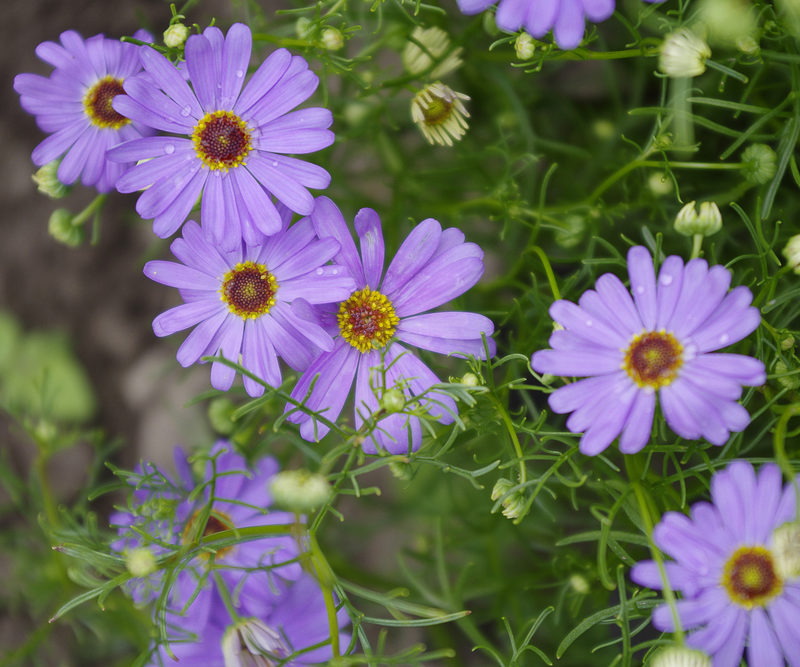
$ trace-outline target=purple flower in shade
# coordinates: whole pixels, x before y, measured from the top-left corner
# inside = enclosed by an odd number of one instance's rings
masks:
[[[797,571],[788,574],[782,569],[780,556],[774,545],[773,534],[783,523],[798,520],[795,488],[792,483],[783,487],[779,467],[773,464],[763,465],[757,477],[750,462],[734,461],[726,469],[715,474],[711,482],[712,503],[698,502],[691,507],[691,518],[676,512],[667,512],[653,531],[654,541],[661,550],[674,560],[666,562],[666,575],[672,588],[681,592],[683,599],[677,601],[677,611],[682,627],[691,631],[687,639],[688,644],[711,655],[714,667],[737,667],[747,644],[747,662],[752,667],[785,665],[800,666],[800,578]],[[659,590],[663,586],[658,567],[653,560],[634,565],[630,577],[638,584]],[[660,631],[675,632],[672,614],[668,606],[662,605],[653,611],[652,622]]]
[[[33,74],[20,74],[15,77],[14,88],[19,94],[22,107],[36,117],[36,122],[42,130],[51,134],[33,150],[32,159],[36,165],[41,166],[63,157],[57,171],[58,180],[69,186],[80,178],[85,186],[93,186],[100,192],[110,191],[119,177],[130,165],[106,160],[106,150],[122,142],[140,138],[153,132],[149,126],[128,118],[112,108],[112,100],[123,92],[124,81],[141,71],[138,47],[96,35],[85,40],[75,31],[65,31],[60,36],[61,43],[43,42],[36,49],[37,56],[55,67],[49,78]],[[138,39],[151,41],[149,34],[140,31],[135,35]]]
[[[627,253],[632,296],[615,275],[605,273],[596,282],[595,290],[587,290],[576,305],[563,299],[552,304],[549,313],[562,328],[554,331],[548,342],[553,349],[536,351],[531,364],[537,372],[563,376],[590,376],[555,390],[548,399],[554,413],[571,413],[566,426],[573,432],[584,432],[580,442],[580,451],[591,456],[603,451],[620,433],[619,449],[625,454],[639,452],[650,439],[657,394],[667,423],[680,436],[687,439],[705,438],[717,446],[726,443],[730,431],[741,431],[749,424],[749,414],[737,401],[741,394],[741,385],[758,386],[766,380],[764,364],[754,358],[736,354],[710,354],[742,339],[758,327],[761,313],[749,305],[753,296],[748,288],[739,286],[728,292],[732,273],[720,265],[709,267],[703,259],[691,259],[685,266],[678,256],[667,256],[656,279],[652,259],[646,248],[637,245]]]
[[[281,378],[278,356],[296,370],[306,369],[319,349],[331,350],[333,340],[318,323],[310,305],[338,301],[348,296],[355,284],[343,266],[325,265],[339,250],[335,239],[318,239],[308,217],[286,229],[291,213],[284,209],[284,227],[258,247],[239,241],[238,249],[227,251],[217,248],[191,220],[183,227],[183,236],[172,241],[171,250],[181,263],[153,260],[145,265],[144,273],[153,280],[179,289],[185,303],[162,313],[152,322],[155,335],[164,336],[197,325],[177,351],[177,359],[184,367],[192,364],[205,355],[221,355],[242,365],[272,386],[280,386]],[[215,361],[211,370],[211,384],[216,389],[227,390],[235,379],[235,369]],[[262,384],[244,376],[244,387],[252,397],[264,393]]]
[[[490,353],[494,355],[493,323],[483,315],[466,312],[446,312],[426,313],[460,295],[477,282],[483,272],[482,250],[476,244],[464,242],[464,234],[456,228],[442,229],[436,220],[426,219],[411,231],[384,274],[384,246],[380,219],[373,209],[361,209],[354,220],[362,251],[359,255],[340,211],[329,198],[319,197],[310,217],[320,238],[334,238],[342,246],[334,261],[345,266],[354,277],[356,290],[337,306],[329,321],[338,334],[333,349],[322,353],[307,369],[293,390],[292,397],[299,401],[307,397],[304,406],[331,421],[338,418],[355,378],[355,428],[378,409],[378,394],[392,388],[401,389],[407,399],[416,396],[431,415],[443,423],[452,423],[457,410],[452,398],[438,393],[426,394],[439,380],[425,364],[393,338],[413,346],[444,354],[471,354],[485,359],[482,335],[486,335]],[[418,417],[395,412],[380,420],[375,431],[363,444],[364,451],[375,454],[379,447],[393,454],[417,449],[421,442],[421,426]],[[305,412],[295,411],[288,418],[299,425],[301,434],[307,440],[321,439],[329,429]]]
[[[177,483],[150,464],[142,464],[141,473],[129,478],[135,489],[130,507],[112,514],[109,522],[118,529],[119,539],[112,544],[112,550],[123,553],[137,547],[146,546],[158,557],[172,552],[191,540],[223,531],[258,526],[293,524],[296,520],[293,514],[267,510],[271,503],[268,483],[279,467],[273,458],[263,458],[253,469],[223,440],[212,448],[202,481],[196,485],[184,453],[176,449],[176,462],[179,473]],[[302,571],[297,561],[299,546],[288,533],[217,548],[213,556],[214,571],[229,591],[237,591],[237,600],[244,615],[264,615],[272,610],[275,595],[300,577]],[[175,623],[189,632],[199,632],[220,604],[216,580],[208,575],[212,552],[201,552],[189,565],[179,571],[169,591],[168,624]],[[132,580],[130,587],[136,602],[147,602],[157,597],[164,582],[164,573],[159,570],[141,580]]]
[[[326,188],[331,178],[323,168],[282,153],[310,153],[329,146],[335,137],[328,129],[333,119],[329,109],[313,108],[290,111],[313,94],[319,81],[304,59],[279,48],[265,60],[243,88],[251,53],[252,39],[249,27],[235,23],[225,37],[215,26],[188,38],[185,47],[187,82],[176,67],[150,47],[142,47],[141,58],[147,76],[133,77],[124,83],[126,94],[114,100],[114,109],[131,118],[173,135],[131,141],[108,153],[110,158],[124,162],[147,160],[127,172],[116,184],[121,193],[145,189],[135,207],[143,218],[154,218],[154,233],[164,238],[178,230],[202,193],[201,220],[205,231],[227,250],[235,248],[242,236],[252,246],[281,229],[281,216],[271,198],[271,194],[296,213],[309,214],[313,207],[313,198],[306,188]]]

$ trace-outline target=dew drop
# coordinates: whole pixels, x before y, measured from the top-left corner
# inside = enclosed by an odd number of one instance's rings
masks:
[[[331,270],[331,274],[333,275],[337,275],[339,272],[339,270],[334,268],[334,269]]]
[[[278,166],[278,162],[276,161],[272,161],[272,165],[273,167],[277,167]]]
[[[730,336],[727,334],[722,334],[719,338],[719,342],[722,344],[726,344],[730,340]]]
[[[170,143],[171,144],[166,144],[164,147],[164,152],[169,155],[170,154],[174,153],[175,149],[174,145]]]
[[[591,320],[586,320],[585,323],[586,326],[589,327],[593,326],[593,321]]]
[[[181,116],[186,117],[190,116],[191,110],[191,106],[187,105],[182,108],[180,112]]]
[[[235,72],[235,76],[238,78],[242,78],[244,75],[244,74],[243,70],[240,69]]]
[[[670,285],[673,281],[673,277],[672,276],[667,274],[668,275],[663,275],[660,280],[661,283],[666,286]]]
[[[316,274],[322,276],[324,272],[323,267],[322,269],[321,267],[316,269]]]
[[[644,286],[640,285],[638,286],[636,286],[635,290],[637,294],[642,294],[646,291],[645,290]]]

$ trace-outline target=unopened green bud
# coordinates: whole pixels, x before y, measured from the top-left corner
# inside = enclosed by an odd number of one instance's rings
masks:
[[[757,17],[749,2],[738,0],[701,0],[697,7],[697,17],[701,26],[707,33],[709,42],[723,46],[739,48],[742,43],[749,38],[752,39],[757,27]]]
[[[145,577],[153,572],[158,568],[155,556],[149,548],[145,547],[138,547],[128,551],[125,555],[126,566],[131,575],[138,577]]]
[[[598,139],[605,141],[614,138],[617,134],[616,125],[607,119],[597,119],[592,125],[592,131]]]
[[[681,646],[674,645],[659,649],[647,663],[647,667],[711,667],[711,660],[706,654],[701,651]]]
[[[705,62],[711,55],[711,50],[706,42],[689,29],[683,28],[666,36],[661,46],[659,60],[659,68],[663,73],[672,78],[696,77],[703,73],[706,69]]]
[[[528,33],[523,31],[517,37],[514,43],[514,45],[516,56],[519,60],[527,60],[531,58],[535,51],[536,42]]]
[[[406,462],[396,461],[391,461],[388,466],[390,471],[395,478],[404,481],[409,481],[413,475],[413,471],[410,464]]]
[[[785,522],[776,528],[772,536],[772,552],[777,573],[783,580],[800,578],[800,521]]]
[[[461,47],[451,49],[451,40],[445,31],[437,27],[424,28],[416,27],[412,32],[402,51],[402,60],[404,68],[408,73],[416,76],[425,73],[430,79],[438,79],[460,67],[462,61],[460,56],[462,51]],[[436,61],[436,66],[431,69]]]
[[[481,384],[479,377],[475,373],[467,372],[462,376],[461,380],[461,384],[474,387]]]
[[[791,237],[787,243],[783,250],[783,254],[786,259],[788,264],[796,274],[800,274],[800,234]]]
[[[61,160],[59,159],[50,162],[41,167],[32,175],[32,179],[37,186],[39,192],[53,199],[57,199],[65,197],[72,188],[62,183],[58,178],[57,173]]]
[[[170,25],[163,33],[163,41],[166,46],[170,48],[177,48],[184,44],[189,35],[189,28],[183,24],[179,22]]]
[[[48,230],[51,236],[58,241],[70,247],[76,247],[82,244],[85,238],[85,231],[83,225],[77,225],[73,224],[73,215],[69,210],[61,208],[54,210],[49,219]]]
[[[586,578],[582,575],[577,573],[570,576],[569,581],[570,586],[575,592],[579,594],[584,595],[588,594],[590,590],[590,585]]]
[[[295,25],[295,31],[297,36],[301,39],[308,39],[312,36],[313,30],[312,22],[308,18],[304,17],[297,18]]]
[[[664,196],[670,194],[673,188],[673,180],[666,175],[660,172],[653,172],[648,178],[647,183],[648,187],[653,194],[657,196]]]
[[[777,381],[783,386],[791,390],[794,390],[800,387],[800,375],[796,374],[790,374],[790,370],[785,362],[779,360],[775,363],[774,370]]]
[[[563,248],[569,249],[575,247],[584,237],[587,227],[585,219],[582,216],[574,214],[568,214],[562,220],[562,224],[554,236],[556,243]]]
[[[777,170],[777,156],[774,150],[766,144],[752,144],[741,154],[742,172],[744,177],[748,182],[760,185],[769,182],[774,176]]]
[[[323,475],[303,469],[280,471],[271,479],[270,488],[275,506],[299,513],[309,512],[318,508],[330,499],[332,492],[330,485]]]
[[[793,335],[787,334],[780,340],[780,347],[782,351],[787,351],[793,348],[795,343],[795,339]]]
[[[505,517],[509,519],[516,519],[522,516],[525,509],[526,502],[524,494],[520,491],[516,491],[508,495],[506,495],[516,484],[505,478],[499,478],[494,486],[491,494],[491,498],[494,502],[504,496],[507,496],[500,502],[503,508],[502,512]]]
[[[320,40],[323,47],[328,50],[333,51],[341,49],[344,44],[344,38],[341,31],[334,27],[326,27],[322,32]]]
[[[228,398],[222,397],[211,401],[208,407],[208,417],[212,427],[215,431],[222,435],[229,435],[235,430],[235,423],[232,418],[233,413],[237,406]]]
[[[379,402],[379,407],[389,414],[400,412],[404,409],[406,402],[405,396],[401,390],[394,388],[385,390]]]
[[[675,219],[674,224],[675,230],[683,235],[690,236],[698,235],[709,236],[719,231],[722,225],[722,218],[718,206],[713,202],[701,202],[699,214],[695,209],[695,202],[693,201],[688,203],[680,210]]]

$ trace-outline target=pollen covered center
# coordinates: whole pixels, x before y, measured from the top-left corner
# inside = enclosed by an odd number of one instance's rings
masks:
[[[722,582],[731,600],[749,609],[755,606],[762,606],[780,592],[782,588],[782,579],[776,572],[773,557],[769,550],[760,546],[738,548],[725,565]]]
[[[121,79],[115,78],[109,75],[101,79],[88,89],[83,101],[85,112],[93,125],[104,128],[118,129],[131,121],[113,109],[112,102],[117,95],[125,94]]]
[[[623,367],[638,386],[656,389],[670,384],[675,378],[683,362],[683,347],[672,334],[662,330],[658,331],[644,332],[635,336],[625,352]]]
[[[264,265],[248,261],[238,264],[224,276],[220,291],[222,299],[233,313],[244,319],[254,319],[266,314],[275,303],[275,297],[278,287],[275,277],[268,271]]]
[[[213,509],[206,522],[202,535],[193,536],[194,531],[197,530],[197,523],[201,516],[200,510],[194,512],[187,522],[182,535],[182,542],[185,544],[189,543],[194,536],[197,539],[215,534],[227,530],[231,530],[235,527],[233,522],[227,514]],[[216,549],[215,554],[217,558],[222,556],[231,551],[233,547],[225,547]],[[201,554],[201,558],[208,558],[207,554]]]
[[[203,163],[212,170],[226,170],[244,164],[246,157],[252,148],[251,134],[245,122],[237,115],[229,111],[218,110],[206,114],[195,127],[192,134],[192,139],[196,153]]]
[[[368,286],[353,293],[340,306],[337,318],[340,331],[343,338],[353,347],[364,353],[376,347],[382,347],[386,345],[393,335],[399,320],[391,303],[387,297],[379,292],[371,290]]]

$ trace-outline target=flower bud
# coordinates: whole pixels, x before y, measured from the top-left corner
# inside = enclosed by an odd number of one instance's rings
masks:
[[[701,203],[699,213],[695,211],[695,202],[693,201],[686,204],[679,212],[676,216],[674,223],[675,230],[683,235],[690,236],[698,235],[709,236],[719,231],[722,225],[722,218],[718,206],[713,202],[705,202]]]
[[[783,254],[786,259],[788,264],[796,274],[800,274],[800,234],[791,237],[783,250]]]
[[[189,28],[183,24],[179,22],[170,25],[163,33],[163,41],[166,46],[170,48],[178,48],[184,44],[189,35]]]
[[[706,654],[701,651],[681,646],[674,645],[659,649],[647,663],[647,667],[711,667],[711,660]]]
[[[235,430],[235,423],[232,418],[233,413],[237,407],[230,399],[222,397],[223,398],[217,398],[211,401],[208,407],[208,417],[212,427],[215,431],[222,435],[229,435]]]
[[[570,576],[569,580],[569,584],[572,589],[578,594],[585,595],[589,593],[590,589],[589,583],[583,575],[577,573]]]
[[[663,73],[672,78],[691,77],[698,76],[705,71],[705,62],[711,55],[711,51],[706,42],[689,29],[683,28],[666,36],[661,46],[659,60],[659,68]]]
[[[138,577],[145,577],[158,569],[156,559],[152,551],[146,547],[137,547],[128,551],[125,555],[126,566],[131,575]]]
[[[766,144],[752,144],[741,154],[742,172],[744,177],[748,182],[756,184],[764,184],[770,181],[777,171],[777,156],[774,150]]]
[[[505,517],[509,519],[516,519],[521,517],[525,509],[526,502],[524,494],[520,491],[516,491],[506,496],[501,502],[503,508],[502,512]],[[516,484],[505,478],[499,478],[495,484],[490,498],[495,501],[507,494]]]
[[[785,580],[800,578],[800,521],[785,522],[776,528],[772,535],[772,551],[778,575]]]
[[[742,47],[753,41],[757,26],[758,19],[749,2],[740,0],[700,0],[697,6],[697,18],[702,28],[706,31],[709,41],[716,45],[744,50]]]
[[[73,225],[73,214],[67,209],[60,208],[53,211],[49,219],[48,230],[51,236],[58,241],[70,247],[76,247],[82,244],[85,238],[85,231],[83,225]]]
[[[536,42],[528,33],[523,31],[517,37],[514,43],[514,45],[516,56],[519,60],[529,60],[533,55],[535,50]]]
[[[311,20],[305,17],[301,17],[297,19],[295,26],[295,31],[298,38],[303,39],[308,39],[312,36],[313,28]]]
[[[299,513],[309,512],[315,510],[328,501],[332,494],[331,488],[326,478],[322,475],[303,469],[278,472],[271,480],[270,487],[274,504],[281,508]]]
[[[241,619],[226,629],[222,639],[222,650],[224,661],[224,667],[269,667],[278,663],[283,664],[283,659],[289,656],[291,652],[284,642],[280,633],[257,618],[252,617]]]
[[[326,27],[322,32],[320,40],[323,47],[328,50],[333,51],[341,49],[344,44],[344,38],[341,31],[334,27]]]
[[[554,239],[559,246],[567,249],[572,248],[579,244],[584,237],[587,227],[584,217],[576,214],[570,214],[562,217],[562,223],[554,235]]]
[[[783,386],[791,390],[794,390],[800,387],[800,375],[796,374],[790,374],[790,370],[784,361],[779,360],[775,363],[774,370],[777,381]]]
[[[666,175],[660,172],[652,172],[648,178],[647,183],[648,187],[653,194],[657,196],[664,196],[670,194],[673,189],[673,180]]]
[[[53,199],[57,199],[65,197],[72,188],[60,182],[57,176],[57,171],[61,161],[62,160],[58,159],[45,164],[32,175],[32,179],[37,186],[39,192]]]
[[[405,408],[406,400],[402,391],[396,388],[391,388],[384,391],[379,402],[379,407],[389,414],[400,412]]]
[[[790,334],[785,334],[785,336],[781,339],[780,343],[780,347],[782,351],[787,351],[793,348],[795,343],[795,338]]]
[[[471,386],[473,387],[478,386],[481,384],[480,380],[476,374],[468,372],[463,375],[461,379],[461,383],[467,386]]]
[[[428,71],[434,63],[439,62],[427,75],[432,79],[438,79],[460,67],[462,63],[460,56],[462,51],[461,46],[451,51],[451,40],[445,31],[437,27],[426,28],[416,27],[411,34],[411,39],[406,44],[402,53],[402,60],[405,70],[410,74],[416,76]]]

